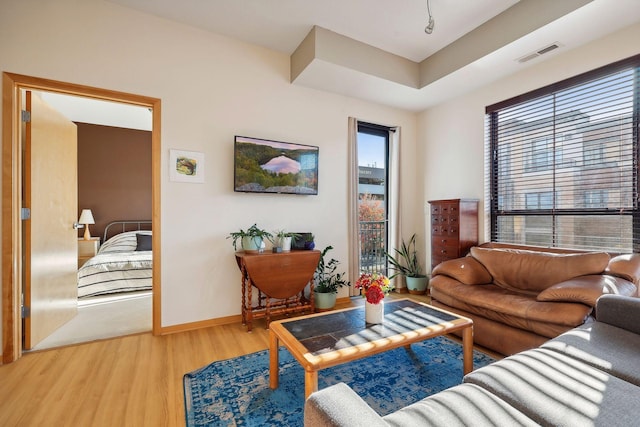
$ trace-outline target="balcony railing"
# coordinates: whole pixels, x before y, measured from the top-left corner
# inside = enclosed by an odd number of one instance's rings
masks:
[[[360,264],[362,272],[371,273],[378,273],[387,274],[387,260],[385,254],[386,247],[385,246],[387,232],[386,227],[386,221],[360,221],[359,226],[360,250]]]

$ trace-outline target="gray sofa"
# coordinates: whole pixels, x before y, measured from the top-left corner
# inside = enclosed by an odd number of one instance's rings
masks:
[[[596,303],[597,321],[580,326],[544,343],[539,347],[519,353],[478,369],[465,376],[461,384],[430,396],[388,415],[381,417],[344,383],[334,385],[312,394],[305,403],[305,426],[368,426],[507,426],[522,425],[575,426],[639,426],[637,407],[640,402],[640,298],[604,294]]]

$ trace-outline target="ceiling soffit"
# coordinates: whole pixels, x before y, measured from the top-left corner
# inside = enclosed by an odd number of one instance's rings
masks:
[[[345,93],[345,82],[353,82],[356,75],[362,76],[365,80],[364,85],[375,86],[374,82],[382,83],[382,87],[402,88],[399,92],[417,92],[445,77],[454,74],[459,70],[589,3],[594,0],[521,0],[516,4],[419,63],[368,45],[315,25],[306,37],[290,57],[291,82],[337,93]],[[372,94],[369,99],[378,102],[394,104],[384,100],[382,96]],[[414,107],[420,108],[419,101]]]

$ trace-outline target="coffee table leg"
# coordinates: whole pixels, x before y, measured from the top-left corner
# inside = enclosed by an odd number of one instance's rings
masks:
[[[270,357],[270,375],[269,373],[270,388],[274,389],[278,388],[279,382],[279,357],[278,352],[279,342],[278,338],[274,332],[270,329],[269,335],[270,339],[269,353]]]
[[[318,371],[305,371],[305,399],[309,397],[312,393],[318,390]]]
[[[473,370],[473,326],[465,328],[462,332],[463,346],[463,374],[465,375],[469,373]]]

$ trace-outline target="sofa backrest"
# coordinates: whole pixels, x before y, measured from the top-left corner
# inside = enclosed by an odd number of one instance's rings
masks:
[[[535,295],[552,285],[579,276],[603,273],[609,263],[610,255],[604,252],[572,253],[556,253],[527,250],[472,247],[470,255],[482,264],[492,276],[495,284],[505,288]]]
[[[570,254],[589,253],[593,253],[593,251],[574,249],[551,247],[536,246],[497,242],[486,242],[477,246],[482,248],[501,249],[512,249],[525,250],[539,252],[562,254]],[[614,256],[617,254],[611,254],[610,252],[610,256]]]

